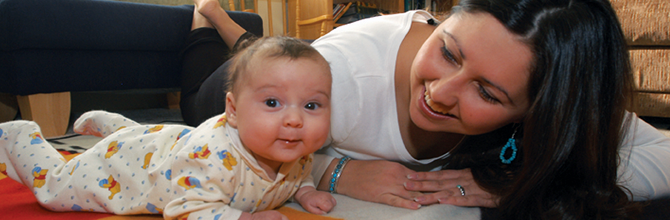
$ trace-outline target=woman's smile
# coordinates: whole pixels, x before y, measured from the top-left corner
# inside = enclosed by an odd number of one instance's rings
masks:
[[[449,110],[444,108],[443,105],[441,105],[437,103],[432,100],[428,91],[424,88],[424,97],[420,103],[419,103],[422,107],[427,116],[437,119],[443,120],[446,119],[451,119],[458,118],[454,115],[448,112]]]

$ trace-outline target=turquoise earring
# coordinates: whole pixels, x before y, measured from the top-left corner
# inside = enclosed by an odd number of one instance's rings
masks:
[[[516,128],[511,138],[509,138],[507,142],[503,148],[502,149],[499,158],[500,158],[502,163],[507,164],[511,164],[511,163],[516,157],[518,149],[517,149],[516,145],[516,141],[514,138],[515,133],[516,135],[517,130]],[[512,152],[509,158],[505,158],[505,154],[509,148]]]

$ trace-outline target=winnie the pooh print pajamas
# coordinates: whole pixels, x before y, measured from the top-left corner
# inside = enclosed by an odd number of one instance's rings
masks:
[[[0,124],[0,166],[9,177],[31,188],[39,203],[47,209],[55,211],[89,211],[128,214],[164,213],[166,219],[179,218],[238,219],[242,212],[251,212],[272,209],[281,205],[302,186],[314,186],[310,175],[312,155],[306,156],[297,161],[282,164],[275,180],[271,180],[249,152],[242,146],[236,129],[227,126],[224,114],[209,119],[196,128],[180,125],[141,125],[118,114],[101,111],[92,111],[81,116],[75,123],[74,130],[79,133],[105,137],[93,147],[68,162],[42,137],[37,123],[26,121],[14,121]]]

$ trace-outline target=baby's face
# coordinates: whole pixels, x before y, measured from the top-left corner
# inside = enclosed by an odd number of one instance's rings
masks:
[[[324,62],[319,62],[311,58],[300,58],[291,60],[287,57],[264,59],[260,65],[250,68],[247,76],[243,76],[234,98],[236,117],[236,126],[239,132],[242,143],[253,152],[259,162],[269,164],[279,164],[292,161],[316,151],[323,145],[327,138],[330,126],[330,115],[331,79],[329,66]]]

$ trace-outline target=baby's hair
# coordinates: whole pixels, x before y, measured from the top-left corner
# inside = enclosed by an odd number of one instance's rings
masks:
[[[242,74],[245,74],[252,65],[263,65],[263,62],[252,63],[252,60],[262,61],[268,59],[285,57],[294,60],[300,58],[310,58],[328,65],[324,58],[320,55],[318,51],[302,40],[290,37],[280,36],[282,37],[264,37],[257,40],[238,52],[231,60],[231,64],[228,69],[228,79],[226,83],[227,92],[234,91],[241,78]]]

